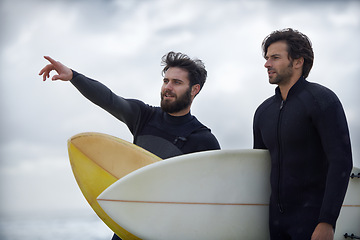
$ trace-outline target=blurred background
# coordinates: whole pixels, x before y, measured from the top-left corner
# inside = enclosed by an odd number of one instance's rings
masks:
[[[159,106],[162,80],[160,62],[163,55],[170,51],[178,51],[203,60],[208,70],[208,79],[202,91],[195,99],[191,113],[211,129],[218,139],[223,149],[237,149],[252,148],[252,119],[257,106],[274,93],[275,86],[269,85],[261,49],[262,40],[274,30],[290,27],[301,31],[311,39],[316,59],[308,80],[322,84],[333,90],[341,100],[348,118],[353,150],[354,164],[360,167],[360,110],[359,103],[360,47],[358,43],[360,36],[360,1],[343,0],[333,1],[210,0],[51,0],[0,0],[0,108],[1,112],[0,129],[0,240],[31,239],[111,239],[112,232],[99,220],[83,197],[72,174],[67,153],[67,139],[80,132],[103,132],[132,142],[132,137],[125,125],[87,100],[69,82],[53,81],[43,82],[38,73],[47,63],[43,56],[48,55],[77,71],[102,82],[120,96],[139,99],[151,105]]]

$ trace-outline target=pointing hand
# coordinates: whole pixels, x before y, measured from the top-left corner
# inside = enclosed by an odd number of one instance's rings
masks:
[[[57,80],[68,81],[72,79],[73,78],[73,74],[72,70],[61,63],[55,60],[48,56],[44,56],[45,60],[46,59],[51,63],[47,65],[40,71],[39,75],[43,75],[43,81],[50,77],[50,73],[53,69],[54,70],[58,73],[52,77],[52,80]]]

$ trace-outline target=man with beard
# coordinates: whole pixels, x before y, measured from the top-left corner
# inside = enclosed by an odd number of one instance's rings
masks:
[[[164,159],[183,154],[209,150],[213,150],[220,149],[218,141],[208,128],[199,122],[196,118],[190,114],[190,110],[193,100],[203,87],[207,76],[207,72],[204,65],[200,59],[191,60],[186,54],[170,52],[162,57],[163,71],[163,84],[161,88],[161,107],[156,107],[150,106],[138,100],[132,99],[126,99],[118,96],[105,86],[99,82],[86,77],[74,71],[49,57],[45,57],[50,63],[41,70],[39,75],[43,75],[43,81],[50,77],[50,73],[53,69],[59,74],[53,76],[51,80],[58,80],[69,81],[87,98],[95,104],[106,110],[115,117],[126,124],[134,137],[133,142],[137,145]],[[115,233],[112,239],[120,239]]]
[[[271,178],[270,217],[269,221],[271,240],[333,239],[335,226],[346,191],[352,166],[352,157],[349,133],[346,118],[340,101],[332,91],[318,84],[309,82],[306,79],[312,67],[314,56],[310,40],[303,34],[292,29],[285,29],[272,33],[264,39],[262,46],[270,83],[278,85],[274,96],[270,97],[259,106],[254,115],[254,149],[268,149],[271,156]]]

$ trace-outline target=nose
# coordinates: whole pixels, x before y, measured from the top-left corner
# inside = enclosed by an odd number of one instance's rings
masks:
[[[265,68],[270,68],[271,66],[269,59],[267,60],[266,61],[264,65]]]
[[[163,88],[164,90],[168,90],[172,91],[173,87],[170,81],[168,82],[164,82],[163,84]]]
[[[169,89],[171,88],[170,83],[164,83],[164,89],[168,90]]]

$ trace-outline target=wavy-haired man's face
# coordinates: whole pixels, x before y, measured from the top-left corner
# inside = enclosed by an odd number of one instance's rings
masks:
[[[293,61],[289,59],[287,48],[287,44],[283,41],[279,41],[271,44],[268,48],[267,53],[265,57],[266,61],[265,66],[268,72],[269,82],[272,84],[277,84],[279,85],[288,83],[293,75]]]

